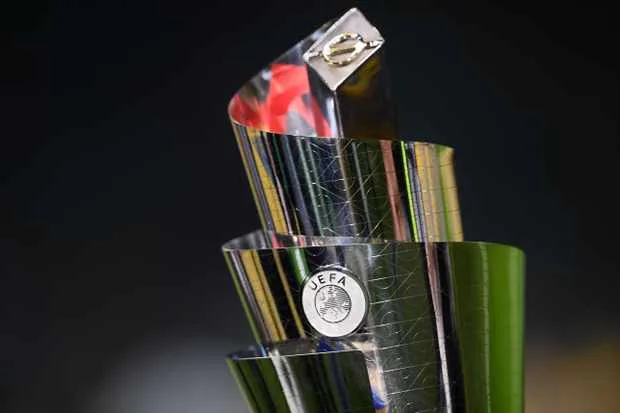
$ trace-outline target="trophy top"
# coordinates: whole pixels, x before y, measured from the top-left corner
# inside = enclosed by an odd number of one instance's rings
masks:
[[[383,38],[380,33],[364,16],[357,8],[352,8],[332,24],[308,50],[304,53],[303,58],[307,65],[313,69],[320,77],[330,90],[334,91],[361,66],[369,58],[379,51],[384,42]]]

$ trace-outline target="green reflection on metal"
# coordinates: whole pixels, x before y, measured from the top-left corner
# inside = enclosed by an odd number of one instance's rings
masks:
[[[228,358],[227,363],[245,397],[251,411],[255,413],[282,413],[297,412],[301,408],[304,413],[346,413],[350,412],[361,413],[375,413],[372,401],[369,379],[364,367],[363,353],[356,351],[317,353],[290,356],[255,357],[242,359]]]
[[[450,248],[452,295],[452,303],[456,325],[466,411],[478,413],[492,412],[511,413],[523,413],[523,343],[524,321],[524,279],[525,257],[522,251],[516,248],[498,244],[465,243]]]

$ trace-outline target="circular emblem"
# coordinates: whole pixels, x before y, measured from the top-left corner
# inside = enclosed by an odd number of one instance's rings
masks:
[[[360,327],[364,320],[367,312],[368,302],[364,288],[357,278],[341,267],[323,268],[314,274],[305,282],[302,293],[302,305],[306,318],[311,326],[321,335],[329,337],[342,337],[353,333]]]
[[[357,33],[345,32],[334,37],[322,48],[321,53],[322,57],[327,63],[338,66],[345,66],[354,61],[362,52],[367,46],[367,45],[362,36]]]
[[[308,51],[304,56],[308,59],[312,59],[318,57],[322,57],[325,62],[332,66],[346,66],[355,61],[361,55],[364,50],[376,48],[383,44],[384,40],[381,38],[374,40],[367,41],[361,34],[353,32],[343,32],[334,36],[321,48]]]

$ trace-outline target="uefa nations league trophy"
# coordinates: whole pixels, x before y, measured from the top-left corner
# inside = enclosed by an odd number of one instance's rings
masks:
[[[307,37],[246,83],[229,103],[230,117],[263,229],[228,242],[222,249],[258,345],[229,356],[228,363],[252,412],[268,413],[421,412],[523,413],[523,337],[524,255],[519,249],[505,245],[464,241],[450,147],[398,138],[384,57],[385,40],[357,9],[353,9]]]

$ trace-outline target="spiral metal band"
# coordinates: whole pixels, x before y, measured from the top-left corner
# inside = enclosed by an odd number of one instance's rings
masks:
[[[458,411],[475,412],[520,412],[522,408],[522,352],[523,312],[523,253],[514,247],[484,243],[433,243],[431,249],[439,272],[440,294],[443,308],[444,336],[438,334],[427,269],[428,244],[405,242],[377,242],[344,238],[292,237],[257,232],[225,244],[224,252],[255,333],[261,342],[280,342],[293,339],[321,339],[305,319],[300,297],[304,281],[319,269],[330,267],[348,268],[364,285],[369,295],[369,310],[364,325],[356,334],[334,341],[331,347],[343,346],[363,353],[371,386],[392,412]],[[288,402],[305,412],[318,411],[300,407],[292,399]],[[509,299],[504,295],[507,290],[512,291]],[[301,375],[296,379],[309,380]]]
[[[254,412],[267,413],[305,412],[312,413],[326,412],[337,413],[351,412],[362,413],[375,413],[375,405],[367,372],[362,367],[365,363],[363,353],[355,349],[343,350],[324,349],[320,352],[316,351],[325,343],[309,340],[296,340],[287,342],[255,347],[248,350],[230,355],[227,361],[230,368],[242,389],[248,404]]]
[[[281,135],[251,129],[235,124],[234,127],[246,170],[264,228],[281,234],[368,237],[400,240],[429,241],[462,240],[463,236],[452,161],[453,149],[440,145],[403,141],[373,141]]]
[[[339,19],[318,29],[248,81],[231,100],[229,114],[263,229],[225,244],[223,251],[258,343],[272,343],[230,357],[228,362],[253,412],[420,412],[522,413],[523,255],[517,248],[493,244],[464,242],[451,149],[442,145],[398,139],[385,65],[383,36],[354,8]]]
[[[326,43],[335,28],[361,31],[366,37],[381,38],[378,32],[355,9],[334,24],[325,26],[302,41],[250,80],[232,99],[229,109],[233,128],[264,230],[283,234],[304,235],[373,237],[400,240],[429,241],[460,241],[463,237],[453,165],[453,149],[444,146],[396,139],[395,125],[381,45],[364,52],[354,70],[312,64],[306,65],[303,52]]]

